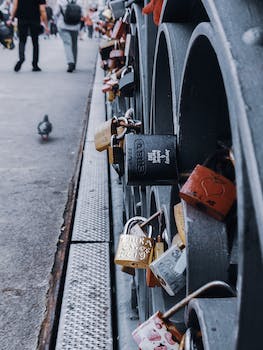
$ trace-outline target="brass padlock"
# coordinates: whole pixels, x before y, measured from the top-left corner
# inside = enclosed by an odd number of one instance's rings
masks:
[[[132,335],[135,341],[141,350],[157,350],[155,349],[178,350],[179,348],[179,343],[182,341],[183,335],[180,333],[169,319],[169,318],[175,314],[181,309],[187,305],[193,298],[199,297],[203,294],[210,291],[211,292],[214,288],[215,294],[220,294],[224,289],[227,296],[229,292],[234,295],[232,288],[227,284],[223,282],[219,281],[214,281],[208,283],[189,295],[185,298],[179,302],[173,307],[166,312],[162,313],[158,311],[146,321],[133,331]]]
[[[186,253],[185,249],[181,250],[177,245],[172,245],[169,249],[164,252],[158,259],[153,261],[149,266],[152,271],[159,281],[162,286],[170,296],[174,296],[178,292],[185,286],[186,280],[185,276],[186,264]]]
[[[111,139],[112,135],[116,133],[116,122],[117,118],[113,118],[109,120],[108,120],[98,127],[95,132],[94,138],[95,146],[96,150],[100,152],[106,150],[109,146],[111,142]]]
[[[174,213],[175,221],[178,233],[184,245],[186,245],[185,227],[185,223],[184,219],[183,208],[182,203],[179,203],[174,206]]]
[[[153,215],[148,219],[141,217],[135,217],[130,219],[125,225],[124,229],[123,234],[121,234],[114,262],[117,264],[134,268],[139,268],[146,269],[149,265],[152,260],[153,250],[153,240],[151,237],[147,237],[145,231],[144,233],[143,228],[147,225],[154,219],[161,214],[161,210]],[[151,233],[148,235],[151,236]]]

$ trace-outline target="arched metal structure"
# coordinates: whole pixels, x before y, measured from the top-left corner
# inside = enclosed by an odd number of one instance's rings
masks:
[[[233,149],[235,160],[235,178],[237,189],[237,205],[233,210],[233,222],[218,222],[184,204],[184,212],[186,220],[187,254],[187,285],[182,294],[189,293],[210,281],[217,279],[230,283],[237,291],[237,298],[196,299],[192,301],[186,311],[186,327],[202,331],[202,345],[205,350],[229,350],[262,349],[261,327],[263,316],[263,266],[262,261],[263,243],[263,146],[261,134],[263,129],[263,82],[261,76],[263,57],[263,2],[259,0],[241,1],[217,0],[164,0],[158,32],[153,25],[151,16],[143,17],[141,13],[142,5],[134,4],[131,11],[131,31],[135,35],[137,51],[135,64],[137,81],[134,103],[137,118],[143,120],[145,134],[176,134],[178,142],[178,164],[179,174],[191,171],[195,165],[203,163],[210,154],[215,152],[218,142],[226,144]],[[168,246],[175,232],[173,206],[179,202],[178,191],[182,183],[177,186],[157,187],[139,187],[130,191],[128,200],[136,202],[133,208],[140,203],[141,215],[150,215],[158,209],[164,209]],[[169,297],[159,287],[148,291],[144,284],[143,272],[139,272],[137,280],[139,295],[139,313],[142,320],[157,309],[167,309],[184,295]],[[175,317],[175,322],[181,324],[183,319],[181,314]],[[128,216],[134,214],[128,209]],[[230,272],[235,264],[234,273]]]

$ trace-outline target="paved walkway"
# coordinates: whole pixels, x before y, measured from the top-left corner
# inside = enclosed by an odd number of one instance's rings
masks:
[[[74,74],[66,73],[66,65],[62,43],[58,37],[47,40],[41,39],[40,46],[40,60],[39,64],[43,71],[35,74],[31,70],[31,43],[28,41],[25,63],[19,73],[13,73],[13,67],[17,59],[17,48],[13,51],[4,50],[0,47],[0,173],[1,178],[0,187],[0,350],[32,350],[36,348],[40,326],[44,316],[48,282],[63,218],[63,214],[67,200],[68,187],[76,161],[79,143],[82,131],[85,114],[87,97],[92,86],[98,44],[96,40],[79,41],[79,60],[77,70]],[[42,143],[36,131],[37,123],[43,118],[44,114],[48,114],[54,129],[48,142]]]

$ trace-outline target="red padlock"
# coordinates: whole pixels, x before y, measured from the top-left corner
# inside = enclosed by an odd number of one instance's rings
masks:
[[[199,165],[197,165],[179,192],[180,197],[188,203],[205,212],[219,221],[223,221],[230,210],[236,198],[236,188],[233,182],[221,175],[206,167]]]

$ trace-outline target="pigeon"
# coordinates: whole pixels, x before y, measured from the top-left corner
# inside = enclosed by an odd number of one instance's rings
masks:
[[[51,134],[52,129],[52,125],[49,120],[48,117],[48,115],[45,115],[43,121],[40,122],[37,127],[38,133],[42,138],[43,140],[47,140],[49,135],[50,132]]]

